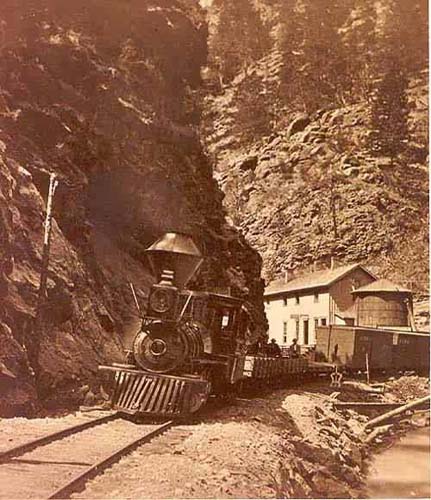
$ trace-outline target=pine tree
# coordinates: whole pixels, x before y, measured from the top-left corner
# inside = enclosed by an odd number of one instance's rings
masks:
[[[427,43],[424,35],[426,31],[426,18],[424,14],[426,8],[423,1],[392,0],[388,5],[385,14],[385,21],[380,28],[377,34],[374,62],[375,83],[371,96],[372,105],[371,132],[369,139],[369,145],[373,153],[377,155],[386,155],[394,158],[405,151],[408,140],[408,122],[409,107],[407,94],[409,79],[411,75],[427,66]]]
[[[377,13],[375,0],[354,0],[344,25],[341,28],[341,34],[342,42],[348,55],[347,62],[347,71],[350,76],[351,86],[351,94],[349,98],[350,102],[356,102],[369,98],[373,80],[373,57],[375,52],[376,40],[375,34]]]
[[[296,0],[296,2],[287,4],[283,17],[283,36],[282,45],[285,58],[284,84],[288,91],[288,98],[295,103],[295,107],[311,112],[325,105],[344,102],[344,94],[350,90],[351,84],[347,68],[347,57],[341,40],[340,29],[347,17],[349,10],[349,1],[335,0]]]
[[[370,142],[371,149],[374,154],[395,157],[404,150],[408,135],[408,127],[407,123],[408,107],[406,92],[408,81],[405,69],[401,66],[399,57],[396,54],[387,61],[387,68],[384,74],[377,83],[377,87],[373,95],[372,101],[372,112]]]
[[[225,84],[230,81],[240,72],[247,70],[251,63],[263,56],[270,43],[270,38],[257,10],[254,6],[252,0],[219,0],[214,3],[214,8],[219,11],[219,16],[215,34],[212,39],[212,58],[211,65],[219,70]]]

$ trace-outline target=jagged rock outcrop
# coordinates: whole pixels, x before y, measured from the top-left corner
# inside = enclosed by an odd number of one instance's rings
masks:
[[[38,395],[42,400],[73,401],[76,388],[87,382],[97,391],[97,364],[122,357],[122,347],[138,322],[128,282],[133,282],[142,301],[152,279],[142,257],[145,247],[167,229],[191,231],[207,259],[194,287],[231,287],[233,293],[257,304],[257,325],[264,325],[261,301],[263,286],[260,276],[261,259],[238,232],[226,223],[222,205],[222,194],[212,176],[212,167],[202,151],[196,129],[201,116],[196,92],[201,83],[200,70],[207,57],[207,30],[199,4],[191,0],[164,1],[77,0],[69,3],[52,0],[3,1],[0,6],[0,266],[0,360],[16,378],[0,374],[0,413],[30,412]],[[35,323],[37,291],[39,284],[44,216],[50,171],[57,174],[59,183],[54,200],[54,214],[47,297],[39,321]],[[40,370],[36,388],[32,357],[37,342]]]
[[[322,2],[299,0],[287,6],[285,2],[264,0],[241,2],[243,11],[258,13],[272,42],[263,55],[245,63],[235,76],[218,84],[211,71],[225,47],[219,40],[233,36],[220,30],[221,13],[235,17],[228,1],[215,0],[208,14],[211,20],[210,61],[215,61],[206,74],[208,91],[203,132],[208,150],[217,163],[217,177],[226,195],[225,203],[233,223],[243,230],[247,238],[263,257],[265,278],[269,280],[313,265],[328,266],[332,255],[339,263],[361,261],[382,276],[387,276],[420,292],[428,291],[428,172],[427,63],[419,54],[416,66],[401,58],[389,69],[391,45],[399,34],[390,23],[400,15],[396,1]],[[388,141],[389,131],[378,129],[379,119],[386,120],[398,135],[391,138],[391,153],[375,147],[374,134]],[[407,13],[421,20],[416,31],[402,35],[406,44],[423,49],[420,30],[426,19],[418,18],[421,14],[406,8]],[[313,9],[320,9],[326,17],[313,27]],[[253,42],[238,32],[238,48]],[[399,116],[391,116],[391,102],[400,102]],[[357,58],[347,63],[340,49]],[[407,83],[401,91],[395,84],[404,78]],[[332,91],[335,99],[328,103],[328,95]],[[320,97],[322,103],[319,108],[314,102]],[[370,12],[378,19],[367,19]],[[336,8],[337,18],[329,11]],[[352,75],[359,81],[351,83]]]

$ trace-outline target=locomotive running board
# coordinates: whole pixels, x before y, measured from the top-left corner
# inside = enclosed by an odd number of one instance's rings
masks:
[[[162,375],[144,372],[133,368],[116,366],[105,366],[99,366],[100,371],[114,372],[114,386],[111,401],[113,408],[124,413],[133,414],[168,416],[178,416],[191,413],[200,408],[207,400],[210,386],[209,382],[200,378],[184,377],[169,375]]]

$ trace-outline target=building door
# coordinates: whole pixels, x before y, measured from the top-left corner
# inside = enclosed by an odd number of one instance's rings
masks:
[[[308,345],[309,343],[309,320],[307,319],[306,318],[303,322],[303,335],[304,333],[303,343],[304,345]]]

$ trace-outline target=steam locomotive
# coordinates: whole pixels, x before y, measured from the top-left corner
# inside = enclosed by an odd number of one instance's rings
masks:
[[[304,359],[271,358],[246,355],[246,344],[247,332],[251,325],[251,317],[243,300],[229,296],[208,292],[199,292],[186,289],[186,285],[195,274],[203,261],[201,254],[191,237],[185,234],[171,232],[164,235],[145,251],[158,282],[151,287],[146,310],[140,330],[136,335],[126,364],[113,363],[108,366],[99,366],[100,370],[110,373],[113,377],[111,401],[113,408],[128,414],[181,416],[195,412],[201,408],[212,393],[225,393],[246,381],[290,377],[308,372],[321,371]]]

